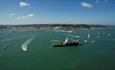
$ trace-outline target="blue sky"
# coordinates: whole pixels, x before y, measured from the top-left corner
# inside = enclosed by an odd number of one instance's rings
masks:
[[[57,23],[64,24],[62,23],[69,24],[109,24],[107,25],[115,24],[115,0],[0,0],[0,24],[4,24],[2,25],[9,24],[45,24],[50,23],[54,24]]]

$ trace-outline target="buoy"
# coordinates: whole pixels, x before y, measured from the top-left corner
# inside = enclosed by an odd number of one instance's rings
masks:
[[[89,41],[85,40],[83,41],[86,43]]]
[[[90,34],[88,34],[88,38],[90,38]]]
[[[95,43],[95,41],[91,41],[91,43]]]

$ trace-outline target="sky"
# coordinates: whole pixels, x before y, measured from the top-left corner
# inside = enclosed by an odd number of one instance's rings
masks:
[[[6,25],[6,24],[10,25],[15,24],[13,25],[22,24],[58,24],[56,23],[61,24],[98,24],[111,25],[115,25],[115,0],[0,0],[0,24],[2,25]]]

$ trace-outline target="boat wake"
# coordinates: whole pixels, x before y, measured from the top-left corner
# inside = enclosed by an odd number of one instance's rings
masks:
[[[33,36],[31,37],[23,43],[21,47],[23,51],[27,51],[28,45],[35,39],[35,35],[33,38]]]

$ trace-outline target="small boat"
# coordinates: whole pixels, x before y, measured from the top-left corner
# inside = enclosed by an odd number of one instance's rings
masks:
[[[79,44],[79,40],[77,39],[66,38],[64,41],[56,40],[54,40],[52,41],[53,45],[52,43],[53,47],[64,47],[69,46],[67,47],[72,46],[78,46]]]

